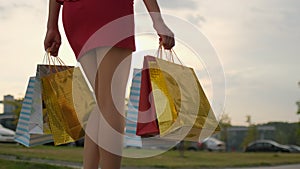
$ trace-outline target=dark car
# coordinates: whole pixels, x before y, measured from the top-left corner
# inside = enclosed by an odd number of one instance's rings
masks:
[[[300,153],[300,147],[296,145],[288,145],[291,150],[291,152],[296,153]]]
[[[274,141],[270,140],[259,140],[251,143],[246,147],[245,152],[291,152],[291,150],[288,146],[282,145]]]
[[[74,142],[77,147],[80,146],[78,147],[83,147],[84,145],[84,137]]]

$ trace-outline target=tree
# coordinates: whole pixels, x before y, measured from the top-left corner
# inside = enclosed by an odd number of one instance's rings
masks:
[[[250,127],[252,125],[251,116],[249,115],[246,116],[246,121]]]
[[[298,104],[298,109],[297,114],[300,115],[300,101],[296,102],[297,106]]]
[[[232,126],[231,123],[231,119],[229,115],[225,113],[224,113],[221,118],[220,121],[220,125],[222,129],[221,134],[220,132],[221,138],[221,140],[225,142],[226,143],[228,143],[228,128]],[[226,151],[228,151],[228,144],[226,144]]]
[[[297,141],[296,141],[299,146],[300,144],[300,118],[298,122],[297,137]],[[296,102],[297,106],[298,104],[298,109],[297,114],[300,115],[300,101]],[[300,88],[300,82],[299,80],[298,85]]]
[[[299,145],[300,145],[300,120],[298,123],[297,136],[296,144]]]
[[[254,141],[258,138],[259,134],[257,130],[257,129],[256,125],[253,124],[251,120],[251,116],[249,115],[246,116],[246,121],[248,124],[249,125],[247,134],[243,141],[241,145],[242,147],[243,148],[244,148],[250,143],[253,141]]]
[[[181,140],[178,144],[178,148],[179,154],[181,158],[184,158],[184,151],[185,147],[184,144],[184,140]]]
[[[224,113],[221,118],[220,123],[221,126],[223,127],[227,126],[225,127],[230,127],[231,125],[231,119],[229,115],[225,113]]]

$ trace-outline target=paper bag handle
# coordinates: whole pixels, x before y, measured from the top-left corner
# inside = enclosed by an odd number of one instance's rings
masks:
[[[45,63],[49,65],[49,69],[51,73],[52,72],[51,67],[52,64],[56,72],[60,72],[59,71],[57,67],[57,65],[63,66],[67,68],[65,69],[68,70],[66,65],[61,58],[57,56],[58,57],[52,57],[49,50],[47,50],[45,54],[43,59],[43,63]],[[55,63],[57,62],[58,64]]]
[[[178,61],[179,61],[182,66],[183,64],[183,63],[179,58],[177,54],[175,53],[174,49],[167,50],[168,52],[169,50],[169,55],[171,60],[170,61],[167,57],[168,55],[166,51],[165,49],[164,51],[163,46],[160,42],[159,48],[158,48],[156,56],[161,59],[163,59],[163,50],[165,54],[167,60],[172,62],[173,64],[174,62],[174,55]]]

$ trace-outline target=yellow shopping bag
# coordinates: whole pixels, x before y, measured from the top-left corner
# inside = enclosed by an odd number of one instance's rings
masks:
[[[156,112],[159,129],[160,133],[160,137],[168,139],[198,141],[200,136],[202,137],[207,137],[216,132],[220,131],[220,127],[211,108],[210,104],[201,86],[193,69],[185,66],[167,61],[151,56],[146,56],[144,60],[148,60],[150,77]]]
[[[42,84],[43,99],[45,100],[46,107],[49,119],[49,123],[51,132],[52,133],[55,145],[57,145],[76,141],[84,136],[84,128],[88,119],[89,115],[96,103],[91,91],[88,86],[84,77],[79,67],[73,67],[65,66],[65,71],[57,71],[47,76],[41,78]]]
[[[63,71],[66,70],[66,66],[50,65],[50,63],[48,64],[39,64],[37,65],[36,76],[36,81],[37,85],[41,86],[41,78],[48,76],[59,71]],[[51,134],[48,115],[44,99],[45,97],[42,96],[44,93],[42,92],[42,88],[41,88],[42,105],[42,119],[38,119],[42,121],[39,121],[38,123],[40,127],[41,125],[42,131],[45,134]]]

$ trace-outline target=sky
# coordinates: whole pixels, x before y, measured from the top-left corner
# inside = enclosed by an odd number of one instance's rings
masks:
[[[233,125],[247,125],[246,120],[247,115],[251,116],[252,123],[257,124],[273,121],[297,122],[300,117],[296,115],[297,108],[296,101],[300,99],[300,88],[297,84],[300,80],[300,1],[295,0],[185,0],[158,0],[162,13],[178,17],[197,27],[209,40],[217,52],[225,74],[226,84],[226,95],[224,111],[231,119]],[[24,0],[12,1],[0,0],[0,49],[1,53],[0,80],[0,97],[7,94],[11,94],[18,98],[23,97],[29,77],[35,74],[36,65],[42,62],[44,54],[43,41],[45,35],[48,10],[48,1]],[[76,61],[64,35],[62,25],[59,24],[63,38],[60,53],[65,56],[63,60],[68,64],[75,65]],[[135,13],[144,13],[146,10],[141,0],[135,0]],[[136,24],[148,21],[136,20]],[[136,46],[141,46],[142,42],[138,41]],[[151,25],[150,19],[148,25]]]

